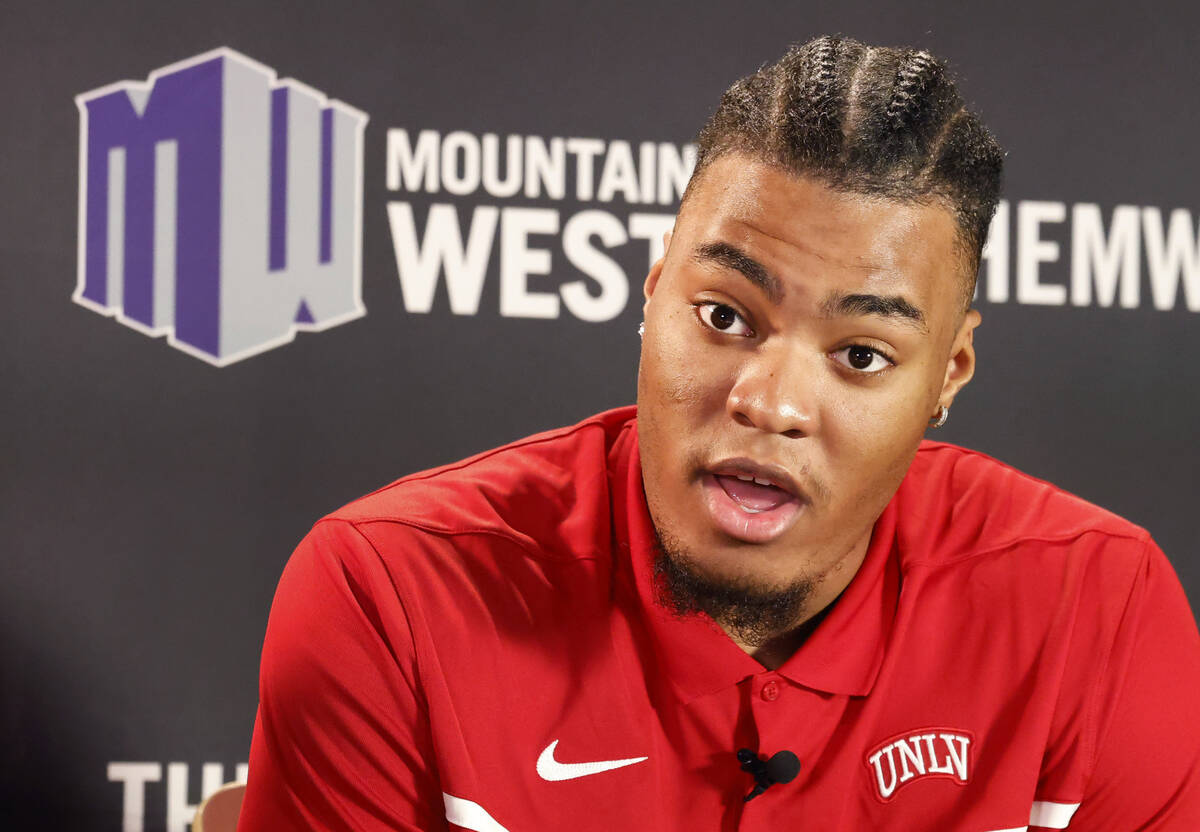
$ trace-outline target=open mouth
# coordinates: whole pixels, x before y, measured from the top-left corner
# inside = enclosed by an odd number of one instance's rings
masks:
[[[786,479],[755,470],[748,463],[735,466],[719,466],[713,471],[704,473],[701,479],[705,505],[714,524],[728,536],[747,542],[764,543],[779,537],[790,527],[806,503],[796,492],[795,485]]]
[[[743,511],[753,514],[775,509],[787,502],[795,499],[789,492],[767,480],[757,478],[747,475],[729,475],[715,474],[714,477],[725,492]]]

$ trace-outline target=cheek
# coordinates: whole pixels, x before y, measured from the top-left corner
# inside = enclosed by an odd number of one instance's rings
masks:
[[[654,396],[665,406],[673,409],[671,415],[684,422],[697,411],[706,398],[703,383],[695,368],[683,355],[679,355],[664,356],[664,360],[659,366],[660,374],[655,380]]]
[[[704,346],[688,329],[689,322],[683,314],[662,316],[648,324],[643,340],[638,380],[638,428],[645,486],[652,517],[659,528],[669,530],[678,526],[681,506],[686,504],[691,471],[709,452],[715,416],[723,412],[725,399],[722,392],[721,373],[710,356],[702,354]]]
[[[643,342],[642,361],[639,374],[639,403],[652,403],[664,410],[656,415],[658,419],[686,422],[697,417],[721,397],[721,374],[717,366],[702,353],[703,347],[690,335],[684,311],[664,317]]]
[[[833,413],[834,417],[825,427],[832,472],[845,483],[857,485],[857,504],[886,502],[905,475],[922,438],[927,420],[923,415],[928,394],[923,383],[914,383],[903,387],[878,391],[878,395],[860,395],[838,403]]]

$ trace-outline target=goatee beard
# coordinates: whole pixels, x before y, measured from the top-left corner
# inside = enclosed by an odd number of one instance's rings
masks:
[[[681,616],[705,613],[737,641],[752,648],[759,647],[796,626],[804,609],[805,604],[815,589],[815,581],[802,579],[789,584],[770,586],[755,582],[751,577],[716,578],[706,574],[679,542],[658,533],[654,564],[655,589],[658,601]]]

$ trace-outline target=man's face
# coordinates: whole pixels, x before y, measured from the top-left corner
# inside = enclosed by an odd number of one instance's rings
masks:
[[[644,482],[651,516],[667,551],[683,555],[707,580],[768,591],[806,581],[817,587],[812,612],[830,602],[855,573],[878,517],[904,477],[930,419],[969,380],[975,362],[970,339],[979,314],[962,310],[962,263],[953,215],[941,205],[921,206],[838,192],[741,155],[714,160],[692,187],[665,253],[646,280],[645,329],[639,374],[638,423]]]

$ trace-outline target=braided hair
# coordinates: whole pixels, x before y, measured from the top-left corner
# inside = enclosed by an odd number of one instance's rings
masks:
[[[826,36],[790,48],[781,59],[734,83],[725,93],[718,108],[701,130],[693,184],[712,161],[731,152],[753,156],[797,175],[812,176],[836,190],[880,196],[903,202],[939,202],[955,214],[958,243],[967,266],[966,305],[970,305],[987,231],[999,197],[1004,152],[977,116],[966,108],[943,62],[926,51],[868,46],[849,38]]]

